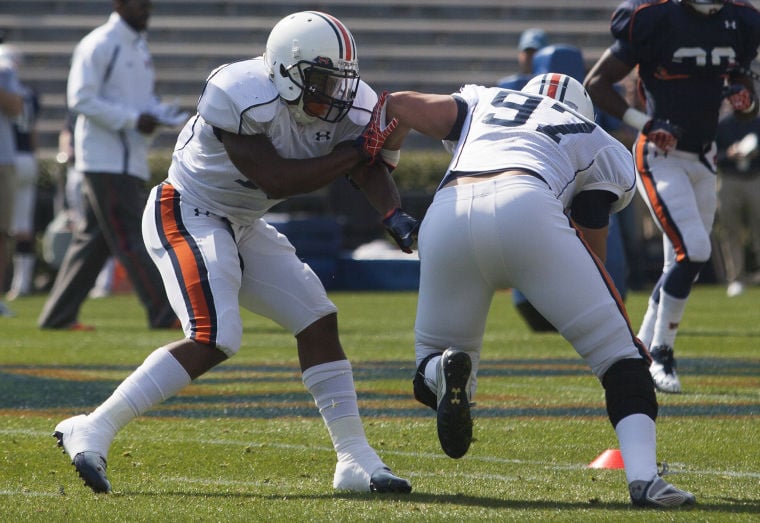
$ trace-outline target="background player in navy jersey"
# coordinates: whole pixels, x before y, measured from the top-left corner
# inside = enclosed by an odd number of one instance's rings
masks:
[[[112,490],[106,475],[106,459],[112,439],[129,421],[186,387],[191,381],[238,352],[242,342],[241,306],[276,322],[295,336],[303,382],[313,397],[328,430],[338,457],[332,485],[338,490],[410,493],[411,483],[392,474],[367,441],[359,414],[352,370],[338,337],[337,311],[316,274],[300,260],[288,239],[262,218],[268,210],[287,197],[316,190],[350,172],[403,250],[410,252],[416,221],[399,210],[399,194],[385,165],[377,160],[384,140],[394,126],[377,125],[381,116],[372,110],[379,98],[360,78],[355,42],[347,27],[329,14],[310,11],[287,15],[271,30],[263,56],[220,66],[209,75],[198,102],[197,112],[185,125],[178,138],[166,182],[153,188],[145,209],[142,228],[145,244],[163,279],[167,294],[184,330],[185,338],[156,349],[93,413],[68,418],[57,425],[54,433],[85,481],[96,493]]]
[[[657,473],[655,420],[658,408],[646,351],[633,333],[621,299],[603,266],[606,255],[609,216],[629,204],[635,193],[635,173],[629,151],[594,122],[594,108],[581,83],[567,75],[552,73],[533,78],[521,91],[467,85],[451,96],[408,92],[393,93],[387,104],[387,115],[398,118],[398,127],[385,143],[387,149],[399,148],[410,128],[443,141],[454,156],[421,225],[418,243],[422,267],[415,325],[416,374],[413,382],[415,398],[437,411],[438,437],[445,454],[458,459],[468,451],[472,438],[471,399],[474,394],[487,315],[494,293],[501,288],[518,287],[532,304],[583,357],[605,389],[607,413],[618,437],[631,499],[635,505],[660,507],[693,504],[696,497],[665,482]]]
[[[673,351],[677,333],[693,283],[711,254],[710,234],[716,209],[715,135],[722,101],[727,97],[738,117],[750,119],[757,115],[758,105],[752,79],[747,72],[760,44],[760,14],[747,3],[734,1],[675,0],[626,0],[612,14],[611,31],[616,40],[591,69],[584,83],[598,108],[640,130],[633,149],[638,174],[637,185],[663,235],[664,257],[663,273],[653,290],[638,336],[650,350],[653,361],[650,371],[659,391],[675,393],[682,391]],[[629,106],[613,87],[637,66],[641,91],[646,101],[646,114]]]

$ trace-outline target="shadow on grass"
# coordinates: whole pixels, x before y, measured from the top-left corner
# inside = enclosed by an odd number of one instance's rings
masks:
[[[626,502],[603,502],[596,500],[568,502],[541,500],[514,500],[490,497],[455,494],[435,494],[419,492],[408,494],[382,494],[360,493],[309,494],[286,492],[275,494],[255,494],[220,492],[156,491],[128,490],[114,494],[126,496],[164,497],[169,496],[215,498],[233,498],[275,501],[291,500],[293,501],[342,499],[348,501],[384,501],[405,502],[417,504],[422,503],[443,506],[474,507],[490,509],[519,510],[595,510],[608,511],[612,510],[629,511],[644,514],[695,512],[706,512],[740,514],[760,514],[760,500],[748,502],[744,500],[725,500],[719,503],[699,504],[693,507],[683,507],[668,509],[646,509],[635,507]]]

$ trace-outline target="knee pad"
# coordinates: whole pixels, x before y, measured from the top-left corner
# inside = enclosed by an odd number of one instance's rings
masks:
[[[668,272],[664,280],[662,287],[666,293],[676,298],[682,299],[686,298],[689,294],[693,284],[705,263],[686,260],[676,263]]]
[[[421,362],[416,371],[413,381],[413,390],[415,399],[421,403],[437,411],[437,395],[431,391],[425,382],[425,375],[424,370],[430,360],[437,356],[441,356],[443,352],[431,353]]]
[[[648,362],[642,359],[623,359],[613,364],[604,375],[602,382],[605,392],[607,414],[614,428],[621,419],[633,414],[645,414],[654,421],[658,413],[658,405],[656,397],[654,383],[648,369]]]

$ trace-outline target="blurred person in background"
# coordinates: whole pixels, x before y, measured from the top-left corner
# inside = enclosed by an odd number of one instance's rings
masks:
[[[12,224],[16,182],[16,143],[13,122],[22,112],[24,106],[23,99],[23,90],[13,65],[9,60],[1,60],[0,65],[0,293],[5,291],[7,262],[9,257],[9,242]],[[0,299],[0,317],[10,317],[14,314],[4,302]]]
[[[146,183],[150,178],[148,154],[153,135],[160,125],[173,126],[185,121],[175,106],[160,103],[154,91],[155,73],[145,34],[151,10],[151,0],[113,0],[113,12],[107,21],[84,37],[75,48],[67,85],[67,105],[74,116],[75,168],[83,174],[82,184],[84,220],[74,231],[60,269],[38,320],[38,326],[47,329],[92,330],[78,321],[79,312],[105,263],[112,254],[120,261],[147,313],[149,328],[178,328],[179,324],[166,295],[160,275],[148,255],[142,239],[141,218],[148,192]]]
[[[501,78],[497,83],[499,87],[519,90],[534,76],[533,65],[533,58],[536,52],[548,45],[548,38],[544,30],[537,28],[530,28],[521,33],[518,44],[518,72],[514,74]]]
[[[16,179],[12,225],[11,228],[14,245],[12,260],[13,275],[7,298],[10,302],[18,297],[31,295],[33,288],[33,280],[36,256],[34,217],[37,192],[36,185],[39,172],[36,154],[38,143],[36,125],[40,110],[39,93],[21,81],[23,104],[22,111],[13,121],[16,146]],[[0,67],[12,67],[19,75],[24,58],[20,48],[3,42],[0,46]]]
[[[720,247],[727,286],[726,291],[728,297],[734,297],[743,293],[747,284],[757,284],[760,273],[753,274],[747,270],[747,255],[751,253],[751,260],[756,266],[760,264],[760,118],[745,121],[737,118],[733,112],[728,112],[719,122],[716,136],[718,168],[718,209],[715,232]]]

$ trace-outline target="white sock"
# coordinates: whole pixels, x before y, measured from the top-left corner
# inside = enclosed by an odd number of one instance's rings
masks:
[[[650,296],[648,303],[648,306],[643,319],[637,336],[642,343],[648,348],[650,348],[654,332],[655,325],[657,317],[658,305]]]
[[[615,428],[625,468],[626,479],[629,484],[637,480],[650,481],[657,475],[656,448],[656,426],[654,421],[648,416],[644,414],[632,414],[620,420]]]
[[[376,470],[385,466],[367,441],[359,413],[351,366],[349,360],[340,360],[312,366],[303,372],[303,383],[312,395],[329,432],[339,462],[354,462],[370,476]]]
[[[184,368],[165,347],[160,347],[151,353],[139,367],[122,382],[107,400],[88,416],[88,420],[95,424],[100,428],[111,432],[111,438],[130,421],[154,406],[173,396],[190,383],[192,379]]]
[[[680,323],[683,316],[687,301],[687,298],[679,299],[667,294],[662,289],[660,292],[660,300],[657,315],[657,321],[655,325],[652,341],[650,348],[653,348],[662,345],[673,347]]]
[[[424,370],[425,383],[431,391],[435,394],[437,394],[437,369],[440,362],[441,356],[435,356],[428,361]]]
[[[31,291],[35,257],[33,254],[24,253],[20,254],[14,254],[13,259],[13,276],[10,291],[20,294],[27,294]]]

